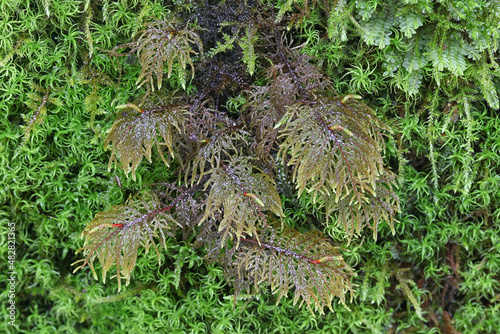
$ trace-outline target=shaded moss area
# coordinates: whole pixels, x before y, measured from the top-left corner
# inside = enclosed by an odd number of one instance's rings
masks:
[[[194,333],[495,333],[500,326],[500,121],[498,114],[500,3],[493,1],[374,0],[346,1],[231,1],[82,1],[78,0],[0,1],[0,199],[1,241],[0,283],[9,279],[9,228],[15,225],[16,325],[0,324],[9,333],[153,333],[157,332]],[[130,284],[119,292],[116,279],[95,280],[89,267],[74,273],[71,264],[83,257],[74,252],[84,245],[79,235],[96,214],[109,209],[158,182],[175,182],[177,160],[162,164],[159,154],[151,164],[141,158],[133,170],[135,181],[119,168],[107,170],[111,152],[104,147],[104,140],[114,121],[126,111],[115,107],[135,101],[154,89],[174,92],[198,106],[210,98],[211,107],[226,113],[229,119],[238,119],[251,102],[244,93],[252,84],[264,87],[280,70],[263,73],[279,56],[265,53],[276,44],[275,37],[290,49],[312,57],[308,62],[326,76],[338,94],[359,95],[395,133],[385,139],[384,161],[399,177],[395,189],[401,204],[392,232],[387,222],[380,222],[376,241],[368,228],[347,239],[336,212],[327,211],[306,191],[299,197],[285,166],[273,166],[283,206],[284,223],[302,233],[319,229],[332,240],[357,275],[352,278],[356,292],[352,300],[346,299],[347,308],[334,301],[332,313],[325,307],[325,315],[313,317],[305,305],[294,304],[292,292],[279,301],[264,285],[254,297],[241,292],[235,302],[234,289],[221,266],[205,262],[206,251],[191,247],[195,241],[180,235],[167,237],[160,253],[160,266],[156,252],[140,248]],[[138,57],[126,48],[151,21],[174,16],[180,23],[175,27],[197,32],[202,41],[190,40],[180,57],[162,58],[157,72],[145,72]],[[9,300],[8,288],[2,284],[1,300]],[[2,319],[8,319],[7,303],[1,308]],[[262,156],[274,152],[262,145]],[[96,260],[95,269],[100,274],[103,268]]]

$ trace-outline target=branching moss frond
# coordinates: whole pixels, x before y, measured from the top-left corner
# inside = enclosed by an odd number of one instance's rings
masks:
[[[190,136],[193,141],[195,153],[192,159],[188,160],[187,167],[188,172],[185,175],[186,183],[189,176],[191,179],[191,185],[201,178],[207,173],[207,169],[218,168],[221,166],[221,162],[234,154],[238,154],[238,143],[246,143],[245,136],[250,135],[242,129],[242,123],[236,125],[234,121],[220,117],[217,120],[212,113],[205,112],[204,118],[199,116],[188,121],[187,127],[192,131]],[[197,125],[198,130],[194,131]]]
[[[344,261],[338,250],[318,231],[302,233],[292,229],[286,229],[278,234],[273,233],[269,236],[263,237],[260,243],[250,239],[241,239],[241,246],[234,254],[235,258],[234,263],[237,273],[235,281],[247,279],[253,282],[256,292],[259,284],[266,283],[270,285],[272,293],[277,295],[277,303],[294,288],[294,305],[300,300],[300,305],[304,303],[314,316],[313,307],[320,313],[324,314],[323,310],[326,305],[332,312],[332,302],[334,298],[339,298],[340,302],[345,305],[345,297],[348,292],[353,293],[353,285],[350,280],[353,275],[353,271]]]
[[[83,262],[76,270],[85,268],[88,264],[97,280],[97,275],[93,263],[97,257],[102,267],[102,279],[105,284],[107,272],[116,265],[116,275],[118,282],[118,287],[120,291],[122,278],[126,280],[126,286],[130,281],[130,276],[135,266],[139,248],[144,247],[147,252],[152,245],[160,260],[159,248],[165,245],[165,238],[168,231],[176,226],[176,221],[168,211],[174,206],[163,206],[157,196],[153,193],[146,193],[135,199],[130,198],[125,205],[112,206],[109,211],[98,213],[93,220],[86,227],[81,235],[85,240],[85,245],[78,251],[83,251],[85,258],[72,264]]]
[[[381,130],[388,130],[387,126],[377,119],[372,110],[362,103],[355,100],[353,95],[322,100],[305,104],[297,104],[289,107],[289,119],[281,135],[286,138],[280,148],[279,154],[281,159],[294,167],[293,178],[298,190],[298,197],[305,191],[312,193],[312,200],[326,209],[327,217],[340,207],[352,207],[357,209],[367,205],[380,205],[393,216],[398,205],[396,195],[392,193],[393,178],[384,170],[382,157],[380,153],[384,145]],[[339,216],[343,225],[349,238],[355,230],[359,232],[359,227],[366,225],[371,218],[376,222],[371,226],[375,229],[379,219],[380,210],[368,209],[357,215],[343,213]],[[390,182],[381,194],[385,200],[371,200],[378,197],[377,191],[381,191],[380,181]],[[388,207],[384,204],[390,197],[392,204]],[[348,218],[355,218],[354,222]]]
[[[205,189],[211,186],[206,202],[206,210],[201,223],[210,217],[215,217],[219,211],[223,211],[223,216],[219,223],[218,231],[223,231],[222,246],[228,237],[236,239],[238,245],[241,238],[246,236],[251,237],[258,237],[257,226],[262,227],[267,225],[265,211],[270,211],[279,216],[283,216],[281,200],[273,180],[266,174],[260,171],[253,171],[257,169],[249,163],[248,159],[238,158],[227,164],[223,164],[218,168],[211,170],[212,175],[206,184]]]
[[[191,66],[192,75],[194,78],[194,66],[191,59],[191,55],[198,53],[192,49],[192,45],[196,45],[202,55],[203,53],[203,47],[199,35],[191,28],[186,25],[184,28],[178,28],[179,23],[175,20],[161,19],[145,24],[145,29],[139,32],[138,36],[134,42],[121,45],[114,48],[114,51],[124,48],[132,48],[127,54],[136,53],[139,59],[142,69],[137,81],[138,88],[146,84],[154,91],[155,84],[154,77],[156,77],[156,86],[161,89],[165,62],[167,63],[167,77],[170,78],[173,69],[174,61],[178,61],[181,66],[179,78],[184,78],[184,82],[179,82],[184,89],[186,85],[185,79],[187,63]]]
[[[178,137],[182,130],[187,106],[173,104],[170,98],[165,99],[157,95],[155,99],[148,99],[142,110],[134,103],[118,106],[125,111],[118,116],[104,141],[104,146],[112,145],[112,155],[110,159],[108,169],[111,169],[112,164],[118,160],[120,161],[121,167],[127,175],[130,171],[135,181],[135,172],[144,156],[150,163],[153,144],[157,148],[159,155],[166,165],[169,165],[170,158],[175,156],[176,147],[178,147]],[[163,153],[165,147],[169,150],[170,156],[165,157]],[[164,141],[159,141],[160,137]]]
[[[44,118],[47,113],[47,104],[49,103],[57,106],[61,106],[62,102],[58,99],[54,97],[50,89],[42,87],[36,84],[32,84],[31,86],[34,92],[28,93],[28,99],[30,99],[26,102],[27,106],[34,112],[30,116],[24,115],[24,120],[26,124],[24,127],[24,142],[26,142],[29,138],[36,125],[42,123]]]

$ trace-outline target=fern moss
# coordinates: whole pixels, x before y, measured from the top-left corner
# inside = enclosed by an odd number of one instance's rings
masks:
[[[500,217],[500,122],[498,118],[499,70],[498,56],[499,6],[495,1],[368,0],[331,2],[295,0],[259,1],[114,1],[52,0],[28,2],[0,0],[0,162],[0,220],[3,227],[15,223],[16,257],[16,326],[3,323],[1,329],[9,333],[57,332],[220,333],[430,332],[495,333],[499,327]],[[142,226],[142,243],[160,245],[157,252],[140,247],[119,267],[129,285],[119,288],[118,280],[96,281],[88,268],[73,273],[72,263],[83,258],[74,252],[83,246],[80,234],[107,236],[131,222]],[[354,156],[359,173],[340,193],[335,178],[308,171],[307,167],[321,167],[313,158],[303,167],[304,156],[316,142],[303,141],[302,132],[320,129],[319,109],[329,107],[330,115],[322,114],[325,132],[347,144],[352,136],[362,143],[334,162],[342,173],[342,158]],[[183,117],[167,120],[171,129],[149,128],[148,141],[129,164],[114,120],[147,117],[130,108],[115,108],[131,104],[167,119],[166,110],[178,110]],[[355,207],[380,199],[380,190],[399,198],[401,212],[394,216],[363,220],[370,211],[359,211]],[[345,289],[332,294],[332,284],[307,290],[311,281],[295,287],[280,282],[274,271],[281,272],[286,282],[305,276],[317,279],[331,272]],[[127,222],[90,221],[120,207],[138,193],[143,199],[128,203]],[[142,59],[158,48],[160,41],[175,42],[181,37],[182,52],[155,59]],[[114,276],[120,257],[104,259],[104,266],[95,260],[94,271]],[[107,170],[111,154],[103,145],[107,137],[117,164],[126,168]],[[8,231],[2,228],[1,259],[8,259]],[[368,138],[381,127],[393,131],[393,135]],[[385,168],[400,176],[398,181],[383,179]],[[370,109],[369,124],[352,120]],[[343,202],[354,214],[339,214],[338,203]],[[271,272],[257,269],[265,261],[275,264]],[[7,280],[8,263],[2,262],[0,278]],[[161,19],[170,29],[154,35]],[[222,183],[232,185],[232,193],[221,193]],[[161,237],[162,224],[169,224],[170,231]],[[310,310],[327,311],[320,317],[313,317]],[[155,215],[144,214],[154,202]],[[8,301],[8,290],[2,289],[0,296]],[[358,200],[351,198],[354,189],[360,192]],[[165,97],[160,108],[156,93]],[[1,319],[10,319],[4,306]],[[345,113],[338,102],[352,109]],[[293,177],[302,179],[297,189]],[[203,206],[210,195],[212,206]],[[350,225],[356,216],[360,225]],[[169,26],[172,16],[179,22]]]

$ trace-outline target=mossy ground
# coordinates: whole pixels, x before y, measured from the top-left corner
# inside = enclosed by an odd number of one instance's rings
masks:
[[[335,304],[335,312],[314,318],[305,307],[294,306],[292,298],[284,300],[276,307],[274,295],[262,293],[248,302],[242,298],[235,305],[220,268],[203,262],[202,255],[171,239],[162,254],[162,265],[158,267],[155,252],[140,256],[130,286],[118,295],[115,280],[95,281],[89,269],[73,273],[70,264],[81,258],[74,252],[83,245],[79,234],[97,212],[122,203],[145,184],[170,177],[162,165],[142,163],[137,171],[137,182],[126,178],[121,170],[108,171],[109,152],[104,152],[102,139],[115,118],[115,106],[128,101],[139,94],[135,84],[141,68],[132,58],[110,58],[105,51],[129,41],[147,16],[159,16],[170,11],[189,12],[190,2],[131,1],[5,1],[0,1],[0,114],[0,195],[1,245],[0,282],[7,282],[8,224],[15,223],[16,253],[16,326],[1,323],[2,331],[27,333],[148,333],[161,332],[184,333],[426,333],[434,332],[495,333],[500,327],[500,121],[492,96],[481,99],[470,91],[473,85],[470,72],[458,77],[464,88],[458,86],[453,71],[440,73],[441,87],[430,77],[426,83],[405,90],[409,78],[384,77],[381,64],[390,52],[397,52],[396,40],[385,51],[369,46],[354,33],[350,42],[322,40],[321,12],[314,13],[295,30],[295,37],[329,74],[340,92],[365,95],[366,100],[393,129],[395,134],[387,143],[386,160],[400,176],[399,194],[402,206],[394,236],[386,225],[381,226],[376,242],[369,232],[348,244],[332,226],[326,232],[345,248],[345,258],[356,270],[357,293],[348,309]],[[300,211],[286,211],[290,222],[305,220],[315,209],[304,194]],[[169,83],[172,89],[181,87],[174,74]],[[8,292],[2,283],[1,300],[8,300]],[[498,91],[499,81],[493,76],[491,89]],[[31,120],[41,121],[26,135]],[[3,305],[1,319],[8,319],[8,310]]]

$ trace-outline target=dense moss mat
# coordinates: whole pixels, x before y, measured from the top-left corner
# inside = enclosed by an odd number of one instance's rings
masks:
[[[135,183],[120,170],[108,170],[109,153],[103,149],[103,139],[116,116],[116,105],[126,103],[144,91],[135,86],[142,69],[133,57],[111,57],[107,51],[130,40],[141,28],[145,19],[175,12],[179,19],[187,18],[198,9],[195,1],[160,1],[0,0],[0,189],[1,251],[0,276],[2,300],[9,301],[9,254],[9,227],[15,226],[15,326],[8,325],[8,304],[2,304],[1,328],[9,333],[157,333],[380,333],[496,333],[500,325],[500,119],[498,112],[498,59],[499,3],[493,0],[484,9],[489,15],[478,15],[485,1],[407,1],[338,1],[332,2],[276,1],[276,14],[288,28],[287,42],[314,57],[313,62],[327,72],[339,93],[360,94],[394,130],[394,137],[387,139],[386,161],[400,177],[398,193],[402,206],[393,235],[387,225],[380,226],[376,242],[368,231],[348,244],[342,231],[331,225],[324,230],[342,248],[345,259],[355,270],[356,295],[346,306],[334,304],[335,312],[315,317],[304,307],[297,306],[289,296],[276,305],[276,297],[263,290],[253,298],[243,295],[234,303],[232,288],[226,283],[221,268],[204,263],[202,254],[175,240],[168,240],[159,266],[154,252],[140,255],[130,285],[117,295],[117,281],[97,282],[88,269],[73,274],[71,264],[82,257],[74,252],[83,245],[79,234],[96,213],[123,202],[147,184],[172,177],[164,165],[140,163]],[[299,200],[284,197],[286,221],[297,229],[307,229],[307,220],[323,218],[305,193]],[[177,67],[171,77],[163,80],[170,90],[180,89],[187,83]],[[252,73],[256,67],[247,43],[244,64]],[[237,108],[241,97],[236,97],[228,102]],[[186,90],[196,89],[188,81]]]

